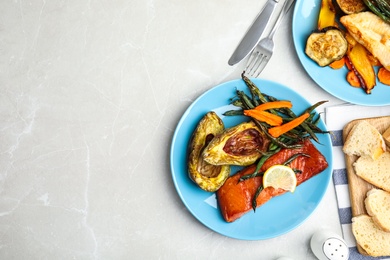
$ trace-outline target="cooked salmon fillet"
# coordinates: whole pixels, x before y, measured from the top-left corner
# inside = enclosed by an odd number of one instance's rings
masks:
[[[384,21],[376,15],[371,12],[367,11],[343,16],[340,19],[340,21],[346,28],[356,41],[363,45],[374,57],[376,57],[387,70],[390,70],[390,25]]]
[[[251,174],[256,170],[256,165],[251,165],[232,176],[228,178],[224,184],[217,192],[217,197],[219,205],[223,218],[228,222],[232,222],[239,218],[252,209],[252,201],[257,189],[262,183],[262,177],[260,176],[239,182],[240,177],[246,175]],[[268,159],[260,171],[264,172],[267,169],[273,165],[278,164],[282,164],[292,156],[298,153],[304,153],[310,155],[310,157],[300,156],[293,161],[290,165],[293,169],[298,169],[303,172],[297,174],[297,185],[298,185],[326,169],[328,166],[326,159],[316,148],[308,138],[303,143],[302,148],[296,149],[283,149]],[[257,207],[261,206],[273,197],[280,195],[286,192],[285,190],[269,187],[262,190],[257,198]]]

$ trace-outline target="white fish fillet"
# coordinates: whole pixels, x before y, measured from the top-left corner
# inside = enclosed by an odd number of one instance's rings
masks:
[[[390,25],[384,21],[376,15],[370,12],[361,12],[354,14],[346,15],[340,18],[340,22],[347,28],[348,32],[352,35],[354,39],[365,47],[373,56],[377,58],[386,69],[390,71]]]

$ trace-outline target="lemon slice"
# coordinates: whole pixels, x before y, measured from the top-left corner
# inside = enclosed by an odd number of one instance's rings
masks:
[[[275,165],[267,169],[263,177],[263,186],[264,188],[268,187],[272,187],[276,189],[279,188],[283,189],[287,191],[294,192],[297,185],[297,181],[295,173],[290,167],[283,165]]]

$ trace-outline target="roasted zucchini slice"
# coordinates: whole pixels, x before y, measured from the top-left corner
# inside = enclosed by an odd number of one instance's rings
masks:
[[[189,145],[188,168],[189,177],[193,181],[202,189],[206,191],[213,192],[219,189],[226,180],[230,174],[230,166],[226,165],[220,166],[210,164],[203,160],[202,153],[204,149],[215,136],[223,132],[224,128],[224,125],[222,121],[215,112],[210,111],[199,122],[193,134]]]
[[[306,44],[305,53],[320,66],[326,66],[330,64],[334,61],[341,59],[347,51],[348,47],[348,43],[343,34],[338,28],[334,27],[327,27],[319,31],[313,32],[308,38]]]
[[[215,165],[233,165],[246,166],[252,164],[266,152],[268,148],[269,140],[261,130],[251,121],[242,123],[226,130],[221,134],[215,137],[204,150],[203,155],[204,160],[209,163]]]

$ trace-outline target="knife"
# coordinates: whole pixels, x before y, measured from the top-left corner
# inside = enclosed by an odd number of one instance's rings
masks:
[[[261,37],[270,20],[271,17],[279,0],[268,0],[264,8],[260,12],[251,26],[246,33],[234,52],[230,58],[228,62],[229,65],[233,65],[239,62],[249,54],[253,50],[260,40]]]

